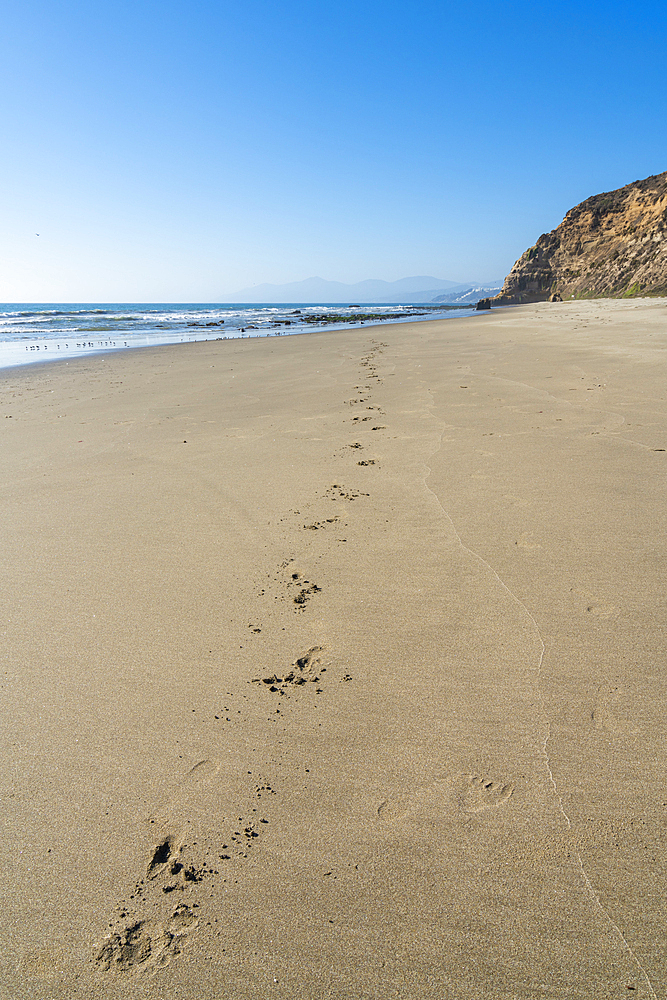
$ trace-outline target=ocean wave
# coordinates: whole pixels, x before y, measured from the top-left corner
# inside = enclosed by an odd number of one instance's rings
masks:
[[[12,314],[22,317],[34,317],[45,316],[49,317],[56,316],[66,317],[70,316],[93,315],[112,315],[114,311],[108,310],[90,309],[80,310],[34,310],[22,311]]]
[[[87,326],[81,326],[77,328],[79,332],[86,334],[88,333],[103,332],[117,332],[115,327],[111,325],[91,325]],[[70,336],[75,334],[78,332],[74,330],[68,332]],[[59,336],[64,336],[61,332]]]

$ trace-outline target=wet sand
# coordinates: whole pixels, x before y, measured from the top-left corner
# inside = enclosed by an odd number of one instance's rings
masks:
[[[3,860],[0,995],[10,998],[250,998],[410,998],[664,998],[667,990],[665,776],[665,513],[667,450],[667,304],[665,299],[530,305],[476,317],[270,339],[190,344],[9,371],[0,376],[2,527]]]

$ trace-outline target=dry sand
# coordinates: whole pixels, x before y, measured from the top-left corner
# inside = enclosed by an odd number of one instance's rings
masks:
[[[532,305],[459,321],[425,322],[273,339],[194,344],[7,371],[0,380],[2,451],[2,850],[0,996],[8,998],[153,998],[163,1000],[298,998],[665,998],[667,988],[664,584],[667,447],[667,303],[654,300]]]

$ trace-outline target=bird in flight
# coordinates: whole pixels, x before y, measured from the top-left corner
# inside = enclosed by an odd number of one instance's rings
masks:
[[[39,234],[34,234],[39,237],[41,235]]]

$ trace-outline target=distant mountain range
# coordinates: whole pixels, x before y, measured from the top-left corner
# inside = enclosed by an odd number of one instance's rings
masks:
[[[317,277],[281,285],[265,283],[242,289],[232,295],[220,296],[217,301],[242,303],[299,303],[320,304],[324,303],[351,304],[433,302],[437,297],[470,290],[472,283],[458,283],[429,276],[415,276],[391,282],[378,279],[371,279],[352,284],[330,281]]]

